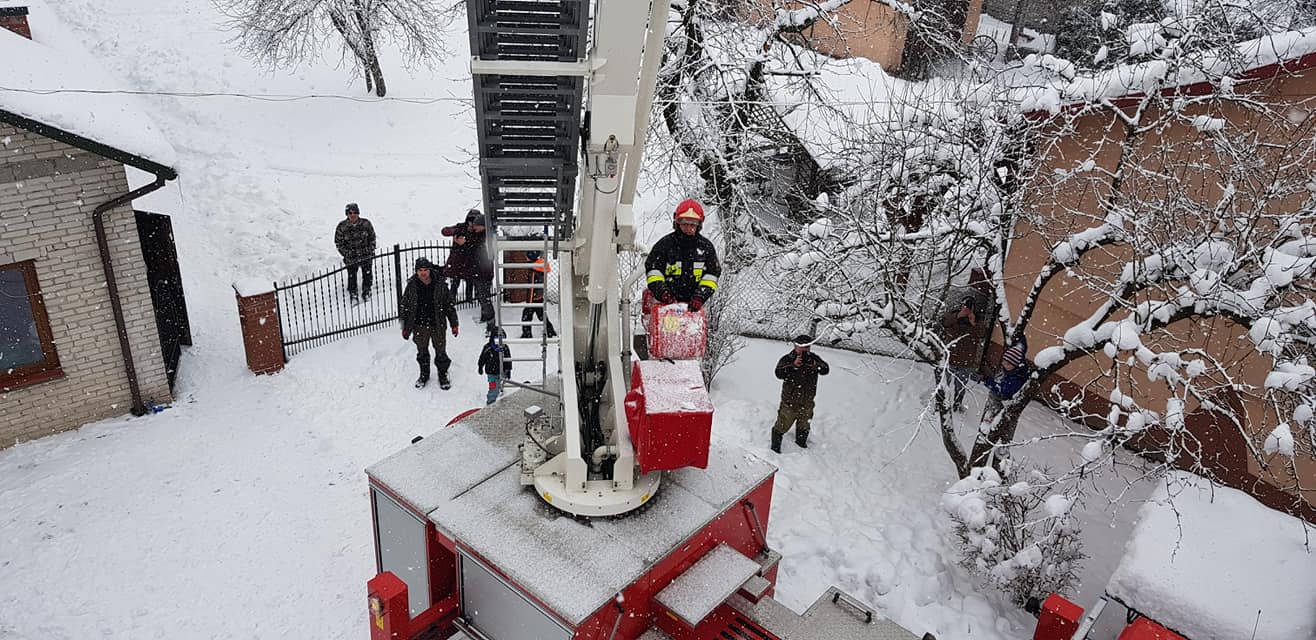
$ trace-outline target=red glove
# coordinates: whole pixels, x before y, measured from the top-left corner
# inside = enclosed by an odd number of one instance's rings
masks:
[[[697,312],[701,310],[704,305],[705,301],[703,297],[697,295],[692,297],[688,304],[688,309],[693,312]]]
[[[402,329],[402,336],[404,340],[410,339],[410,334],[411,332],[405,329]]]
[[[664,289],[658,297],[658,300],[663,304],[670,304],[675,303],[676,299],[673,293],[669,289]]]
[[[459,332],[459,328],[456,324],[451,327],[451,332],[454,337],[458,336]]]

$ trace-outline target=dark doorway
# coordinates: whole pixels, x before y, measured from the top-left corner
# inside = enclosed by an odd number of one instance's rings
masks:
[[[176,373],[181,353],[181,345],[191,345],[190,329],[170,216],[135,210],[137,225],[164,360],[171,393],[174,387]]]

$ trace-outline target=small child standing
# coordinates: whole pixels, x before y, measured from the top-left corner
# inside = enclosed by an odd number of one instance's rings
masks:
[[[489,340],[481,350],[478,363],[478,370],[482,373],[486,374],[488,383],[487,404],[493,404],[501,393],[503,388],[503,381],[511,376],[512,366],[510,347],[503,342],[506,337],[505,331],[491,324],[489,328]]]

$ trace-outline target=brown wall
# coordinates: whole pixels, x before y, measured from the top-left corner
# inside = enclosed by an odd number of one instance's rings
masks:
[[[1011,310],[1017,310],[1057,241],[1074,231],[1101,223],[1101,197],[1108,195],[1110,176],[1090,170],[1048,185],[1056,171],[1070,171],[1088,161],[1100,168],[1115,168],[1125,128],[1107,112],[1080,117],[1072,133],[1045,150],[1039,184],[1028,197],[1038,216],[1038,228],[1020,225],[1007,265],[1006,291]],[[1122,193],[1139,195],[1136,209],[1146,213],[1156,231],[1170,237],[1199,222],[1193,219],[1155,219],[1161,198],[1181,196],[1203,203],[1215,203],[1221,195],[1218,167],[1234,165],[1234,161],[1196,143],[1208,135],[1178,123],[1146,137],[1139,147],[1141,165],[1174,179],[1130,176]],[[1276,456],[1265,457],[1265,467],[1246,450],[1245,434],[1212,412],[1192,403],[1186,407],[1190,428],[1208,451],[1206,467],[1229,484],[1247,490],[1273,506],[1292,501],[1274,488],[1291,488],[1294,480],[1283,473],[1286,460]],[[1257,354],[1244,328],[1220,316],[1174,323],[1164,336],[1146,335],[1143,342],[1155,352],[1200,347],[1228,364],[1229,375],[1259,388],[1270,368],[1270,358]],[[1311,136],[1311,129],[1298,132],[1310,106],[1300,105],[1316,93],[1316,72],[1261,81],[1245,87],[1264,90],[1272,101],[1283,104],[1280,122],[1263,119],[1230,103],[1194,112],[1226,119],[1226,136],[1255,136],[1257,140],[1285,144],[1298,135]],[[1059,343],[1064,331],[1095,311],[1100,300],[1080,279],[1063,273],[1052,280],[1039,303],[1028,332],[1031,353]],[[1087,404],[1087,411],[1103,416],[1108,409],[1110,359],[1100,353],[1071,363],[1059,372],[1071,394],[1081,388],[1101,400]],[[1220,398],[1220,402],[1242,409],[1247,437],[1259,452],[1266,436],[1279,422],[1291,422],[1287,416],[1279,417],[1251,391],[1234,398]],[[1089,253],[1075,271],[1077,275],[1108,281],[1117,273],[1127,249],[1115,246]],[[1163,409],[1168,393],[1164,384],[1150,382],[1141,368],[1120,385],[1125,393],[1137,386],[1139,405]],[[1316,461],[1300,454],[1297,468],[1303,486],[1316,489]],[[1306,491],[1307,517],[1315,513],[1316,491]],[[1295,201],[1272,203],[1271,209],[1292,210]],[[1151,434],[1139,444],[1152,444],[1158,434]],[[1247,188],[1240,188],[1238,198],[1247,199]],[[1310,174],[1312,167],[1299,167],[1295,171]],[[1177,182],[1183,188],[1166,187]]]
[[[828,21],[820,20],[800,34],[787,37],[792,41],[834,58],[863,57],[879,64],[889,73],[901,69],[909,20],[884,3],[873,0],[853,0],[834,12],[841,34]],[[975,35],[982,11],[983,0],[967,0],[968,5],[962,42],[968,43]],[[764,16],[771,16],[771,2],[764,0],[759,4]],[[814,5],[791,0],[785,7],[791,9]]]
[[[64,378],[13,388],[0,388],[0,447],[72,428],[104,418],[126,414],[132,406],[123,361],[91,219],[92,211],[99,205],[129,190],[123,164],[0,122],[0,243],[0,264],[34,260]],[[143,400],[168,403],[170,395],[134,214],[129,203],[105,213],[108,238]]]
[[[878,63],[887,71],[897,71],[901,65],[908,20],[879,1],[871,0],[853,0],[834,12],[840,27],[841,35],[826,21],[819,21],[801,33],[787,36],[788,40],[835,58],[863,57]],[[772,19],[772,2],[761,0],[758,9],[758,16],[746,16],[751,21],[767,22]],[[801,2],[787,2],[786,8],[794,9],[812,5]]]

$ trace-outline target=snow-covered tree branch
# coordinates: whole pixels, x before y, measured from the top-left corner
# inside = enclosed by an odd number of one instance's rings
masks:
[[[321,54],[325,47],[335,42],[344,58],[349,56],[352,72],[363,74],[368,90],[381,97],[387,93],[378,53],[379,42],[383,38],[401,48],[405,61],[424,62],[445,53],[443,42],[444,31],[462,8],[458,3],[439,4],[429,0],[213,0],[219,10],[230,18],[227,27],[236,33],[235,40],[246,53],[258,61],[276,67],[297,65]]]

